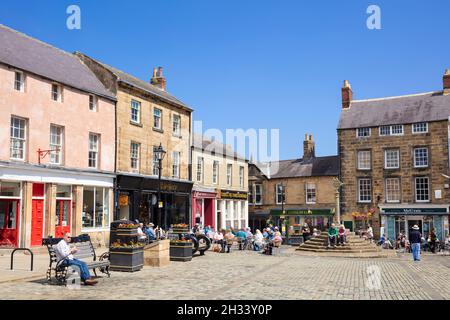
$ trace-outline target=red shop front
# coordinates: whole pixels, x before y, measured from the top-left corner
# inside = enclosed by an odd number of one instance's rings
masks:
[[[193,190],[192,197],[192,225],[199,224],[204,227],[209,226],[215,229],[217,224],[216,217],[215,202],[217,194],[215,192],[211,192],[199,191]]]

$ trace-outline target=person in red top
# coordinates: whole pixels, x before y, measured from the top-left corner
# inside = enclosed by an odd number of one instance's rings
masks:
[[[340,225],[340,227],[338,231],[338,246],[340,243],[343,247],[346,243],[346,233],[345,227],[344,225]]]

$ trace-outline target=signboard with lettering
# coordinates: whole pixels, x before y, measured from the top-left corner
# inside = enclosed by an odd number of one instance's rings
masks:
[[[448,209],[446,208],[383,208],[385,209],[381,209],[381,214],[385,213],[386,214],[395,214],[411,215],[432,214],[444,214],[448,213]]]
[[[218,198],[224,199],[239,200],[247,200],[248,198],[248,193],[246,192],[233,191],[225,190],[219,190],[218,193]]]
[[[321,215],[319,216],[328,215],[332,215],[334,214],[334,210],[330,209],[290,209],[284,210],[284,214],[281,209],[272,209],[270,212],[271,215],[286,215],[290,216],[297,215]]]

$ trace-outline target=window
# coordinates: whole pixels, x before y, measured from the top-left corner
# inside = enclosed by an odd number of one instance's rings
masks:
[[[109,188],[93,187],[84,187],[83,194],[83,201],[82,224],[83,228],[107,228],[109,225],[109,215],[110,210],[109,205]]]
[[[139,159],[140,149],[140,145],[139,143],[131,142],[130,151],[130,155],[131,167],[132,171],[139,171]]]
[[[162,124],[161,120],[162,116],[162,111],[160,109],[154,108],[154,122],[153,127],[157,129],[162,129]]]
[[[17,71],[15,73],[15,79],[14,86],[15,90],[22,92],[24,92],[25,87],[24,74],[23,72]]]
[[[63,131],[63,127],[55,125],[51,125],[50,128],[50,150],[52,150],[50,153],[50,163],[59,165],[62,161],[62,153]]]
[[[254,200],[255,198],[255,204],[260,205],[262,204],[262,185],[260,184],[255,184],[255,195]]]
[[[0,181],[0,197],[16,197],[20,198],[21,196],[21,183],[19,182]]]
[[[285,189],[283,185],[281,184],[277,184],[276,187],[276,202],[277,204],[281,204],[285,202]]]
[[[131,102],[131,121],[135,123],[140,123],[140,106],[141,106],[140,102],[133,100]]]
[[[389,150],[385,150],[385,169],[392,169],[399,168],[400,159],[399,158],[400,156],[399,149],[391,149]]]
[[[239,184],[242,189],[244,186],[244,167],[242,166],[240,166],[239,171]]]
[[[179,178],[180,174],[179,170],[180,162],[180,152],[178,152],[174,151],[172,154],[172,177],[177,178]]]
[[[93,95],[89,95],[89,110],[91,111],[95,111],[93,112],[97,111],[97,105],[98,101],[97,97]]]
[[[358,179],[358,202],[366,202],[370,203],[371,201],[371,179]]]
[[[379,129],[379,134],[380,136],[399,135],[403,135],[403,125],[393,125],[389,126],[380,126]]]
[[[202,180],[203,182],[203,157],[198,157],[197,160],[197,181],[201,182]]]
[[[11,118],[10,147],[10,155],[11,159],[20,160],[25,160],[26,136],[26,120],[14,117]]]
[[[59,183],[56,187],[56,198],[71,198],[72,190],[72,189],[71,185],[59,185]]]
[[[429,190],[429,178],[427,177],[416,177],[415,180],[415,185],[416,201],[419,202],[428,202],[430,201]]]
[[[57,84],[52,84],[51,94],[52,98],[52,100],[59,102],[61,102],[61,95],[62,89],[61,91],[61,86]]]
[[[428,148],[424,147],[420,148],[415,148],[414,151],[414,167],[427,167],[428,165]]]
[[[89,147],[88,162],[88,166],[91,168],[97,168],[98,164],[98,155],[100,139],[100,135],[92,133],[90,133],[89,136]]]
[[[420,123],[416,123],[412,125],[412,132],[413,134],[422,133],[427,133],[428,131],[428,124],[427,122],[424,122]]]
[[[181,119],[180,115],[173,115],[173,126],[172,131],[173,135],[180,136],[181,134]]]
[[[214,161],[213,164],[213,174],[212,181],[213,179],[213,184],[217,184],[218,183],[219,167],[219,161]]]
[[[364,150],[362,151],[358,151],[357,156],[357,166],[358,170],[370,170],[371,168],[371,151],[369,150]]]
[[[312,183],[306,183],[306,203],[308,204],[312,204],[316,203],[316,185]]]
[[[155,146],[153,148],[153,175],[159,175],[159,162],[157,154],[155,151],[159,147]]]
[[[232,184],[232,164],[227,164],[227,185],[231,186]]]
[[[357,137],[370,137],[371,133],[371,129],[369,128],[357,128]]]
[[[400,202],[400,195],[401,197],[400,188],[400,179],[398,178],[388,178],[385,180],[386,194],[386,202],[396,202],[396,203]]]

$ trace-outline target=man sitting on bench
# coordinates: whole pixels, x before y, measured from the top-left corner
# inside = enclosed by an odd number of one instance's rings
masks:
[[[79,250],[76,248],[70,248],[69,244],[71,240],[71,233],[65,233],[63,238],[55,247],[55,251],[57,258],[57,265],[61,264],[67,266],[77,266],[80,270],[80,277],[83,282],[87,285],[95,285],[98,281],[90,279],[91,277],[87,264],[83,261],[74,258],[73,254]]]

